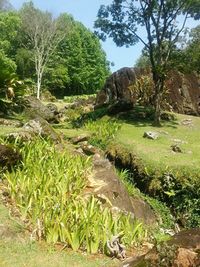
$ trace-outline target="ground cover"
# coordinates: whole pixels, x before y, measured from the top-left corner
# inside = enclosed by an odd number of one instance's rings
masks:
[[[10,217],[8,209],[2,204],[0,204],[0,267],[12,267],[10,266],[20,267],[24,266],[31,267],[87,267],[113,267],[118,266],[119,263],[118,260],[112,260],[102,255],[89,255],[82,253],[78,252],[74,252],[66,249],[62,251],[62,247],[57,247],[45,244],[44,242],[40,242],[40,243],[30,240],[30,234],[26,232],[21,223],[11,216]]]

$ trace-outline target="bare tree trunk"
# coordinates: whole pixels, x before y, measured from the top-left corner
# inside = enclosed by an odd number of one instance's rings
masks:
[[[37,99],[40,99],[41,83],[42,81],[42,73],[38,72],[40,73],[37,73]]]
[[[154,72],[153,74],[153,78],[155,90],[154,99],[154,106],[155,110],[154,121],[154,125],[160,126],[161,124],[161,108],[162,100],[164,89],[164,77]]]

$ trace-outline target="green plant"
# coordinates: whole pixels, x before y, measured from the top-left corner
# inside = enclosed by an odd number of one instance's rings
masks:
[[[10,173],[6,172],[4,176],[7,182],[7,189],[11,198],[20,211],[22,218],[27,220],[31,223],[32,235],[34,235],[39,239],[43,238],[52,243],[61,242],[75,250],[82,249],[90,253],[95,253],[99,251],[106,251],[106,243],[112,236],[122,232],[124,233],[123,242],[127,245],[132,245],[138,242],[144,238],[146,233],[141,223],[134,221],[127,215],[121,213],[113,214],[109,208],[105,208],[94,196],[88,198],[84,194],[84,189],[87,184],[87,177],[91,172],[91,160],[83,157],[70,155],[66,152],[57,152],[53,145],[43,140],[38,140],[25,144],[21,149],[23,160],[23,165]]]
[[[103,119],[96,121],[89,121],[85,123],[85,129],[93,134],[90,140],[91,144],[92,144],[95,146],[97,146],[103,149],[105,149],[109,143],[110,142],[114,139],[116,133],[117,133],[121,126],[121,124],[115,120],[112,120],[106,117],[103,118]]]

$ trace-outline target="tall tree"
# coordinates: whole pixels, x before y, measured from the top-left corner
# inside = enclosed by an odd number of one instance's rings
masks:
[[[9,12],[1,9],[0,12],[0,65],[0,88],[4,90],[5,90],[6,83],[14,77],[12,76],[16,74],[16,65],[14,59],[14,51],[13,44],[17,34],[20,27],[20,19],[17,13],[13,12]]]
[[[155,123],[160,124],[161,105],[162,97],[164,90],[164,84],[168,68],[169,57],[173,48],[184,28],[189,17],[193,16],[197,20],[200,16],[200,0],[113,0],[111,5],[106,6],[102,5],[99,10],[97,19],[94,26],[101,31],[96,33],[103,39],[110,36],[119,47],[124,45],[128,46],[133,45],[139,41],[143,44],[148,52],[154,84],[154,95],[155,117]],[[142,27],[147,31],[145,36],[138,31],[138,27]]]
[[[45,84],[58,96],[74,94],[87,94],[94,93],[101,88],[106,79],[109,74],[109,65],[105,53],[102,49],[99,39],[81,23],[74,20],[73,17],[67,14],[62,14],[63,24],[71,25],[70,31],[58,46],[54,55],[52,56],[45,74]]]
[[[62,19],[54,19],[49,12],[44,12],[34,7],[33,2],[28,2],[30,3],[25,3],[21,10],[22,30],[25,34],[26,38],[24,44],[27,48],[32,50],[33,58],[34,61],[37,80],[37,98],[40,98],[41,87],[43,78],[44,71],[51,56],[55,51],[55,50],[58,45],[63,39],[67,33],[68,29],[63,29],[62,24]]]

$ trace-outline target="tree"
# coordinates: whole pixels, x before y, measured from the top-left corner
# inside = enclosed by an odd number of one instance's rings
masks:
[[[69,29],[62,27],[62,19],[58,18],[59,19],[53,19],[52,15],[48,12],[44,12],[34,7],[32,2],[28,2],[30,3],[25,3],[21,10],[22,30],[26,36],[26,40],[24,44],[26,48],[32,51],[36,74],[37,80],[37,98],[40,99],[41,86],[45,69],[46,66],[51,56],[55,51],[55,50],[58,45],[63,39],[67,33]]]
[[[154,83],[154,90],[155,124],[160,124],[161,105],[162,97],[164,90],[164,84],[168,68],[169,58],[172,50],[184,28],[189,17],[193,16],[197,20],[200,16],[200,0],[113,0],[112,4],[107,6],[103,5],[99,8],[98,17],[95,23],[95,27],[101,30],[97,33],[103,40],[107,36],[112,38],[117,45],[120,46],[126,45],[127,46],[133,45],[139,41],[144,45],[147,51],[151,66],[152,75]],[[144,36],[138,31],[138,27],[143,27],[146,31],[146,35]]]
[[[109,74],[109,65],[105,53],[102,49],[99,39],[81,23],[74,20],[73,17],[67,14],[62,14],[63,25],[71,25],[70,31],[60,43],[57,47],[55,53],[52,55],[45,72],[44,78],[44,82],[51,92],[57,96],[61,97],[65,95],[76,94],[89,94],[94,93],[101,88],[106,79]]]
[[[20,19],[18,15],[14,12],[8,12],[4,10],[6,9],[1,9],[0,12],[0,32],[1,30],[0,39],[0,87],[4,92],[8,81],[12,79],[15,74],[16,76],[16,65],[14,59],[14,51],[13,44],[17,34],[20,27]]]

